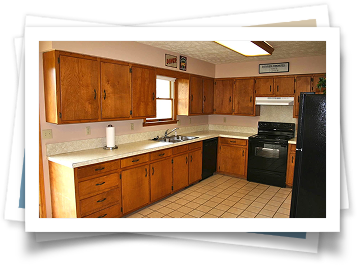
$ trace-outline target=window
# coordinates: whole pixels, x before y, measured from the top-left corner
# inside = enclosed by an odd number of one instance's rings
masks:
[[[168,77],[164,76],[157,76],[156,81],[156,118],[146,118],[144,122],[144,126],[157,125],[163,124],[176,123],[176,119],[175,102],[174,103],[175,97],[175,78]]]

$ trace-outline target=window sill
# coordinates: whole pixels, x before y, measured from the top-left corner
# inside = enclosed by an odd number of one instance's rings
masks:
[[[144,121],[143,124],[144,128],[146,126],[155,126],[160,125],[175,124],[179,121],[177,120],[161,120],[163,121],[157,120],[153,120],[155,121]]]

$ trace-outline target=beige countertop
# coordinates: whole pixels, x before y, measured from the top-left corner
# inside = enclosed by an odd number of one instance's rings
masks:
[[[293,138],[287,142],[290,144],[296,144],[296,137]]]
[[[248,137],[256,133],[246,133],[223,131],[199,131],[197,132],[183,134],[189,136],[197,136],[198,138],[191,140],[177,143],[163,142],[158,142],[150,140],[141,141],[118,145],[118,149],[110,150],[105,150],[102,148],[98,148],[55,155],[48,157],[48,160],[68,167],[73,168],[104,162],[127,157],[140,154],[164,149],[195,142],[216,137],[227,137],[241,139],[248,139]]]

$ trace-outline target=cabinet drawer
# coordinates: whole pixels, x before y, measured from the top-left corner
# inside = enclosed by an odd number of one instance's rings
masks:
[[[172,155],[172,150],[170,149],[163,149],[165,150],[161,150],[154,152],[150,153],[150,160],[156,160],[162,158],[167,157]]]
[[[104,190],[106,190],[112,188],[117,188],[119,185],[119,175],[118,173],[114,173],[112,174],[111,174],[95,178],[96,179],[86,180],[88,181],[79,182],[78,187],[79,185],[79,195],[80,199],[81,199],[92,194],[95,194]]]
[[[183,145],[172,148],[172,153],[173,155],[178,154],[183,152],[188,151],[188,144],[184,144],[186,145]]]
[[[121,195],[120,193],[120,189],[115,189],[108,191],[89,198],[80,201],[80,210],[81,216],[83,216],[91,213],[95,211],[100,210],[106,207],[107,206],[120,202]]]
[[[76,168],[78,179],[94,175],[111,171],[116,170],[120,168],[120,164],[119,160],[115,160],[113,161],[105,162],[87,166]]]
[[[121,207],[118,203],[117,205],[112,206],[94,213],[86,216],[82,218],[116,218],[121,216]]]
[[[247,144],[247,140],[242,139],[228,138],[220,138],[220,140],[221,144],[225,144],[236,145],[246,146]]]
[[[134,156],[127,158],[122,159],[121,162],[121,167],[123,168],[128,167],[130,166],[140,164],[149,161],[150,157],[149,153],[145,154]]]
[[[202,141],[197,142],[193,143],[192,143],[188,145],[189,149],[190,150],[200,148],[202,148]]]

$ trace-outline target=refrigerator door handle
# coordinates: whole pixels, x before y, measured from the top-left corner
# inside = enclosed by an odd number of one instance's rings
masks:
[[[302,151],[302,148],[296,148],[296,151]]]

